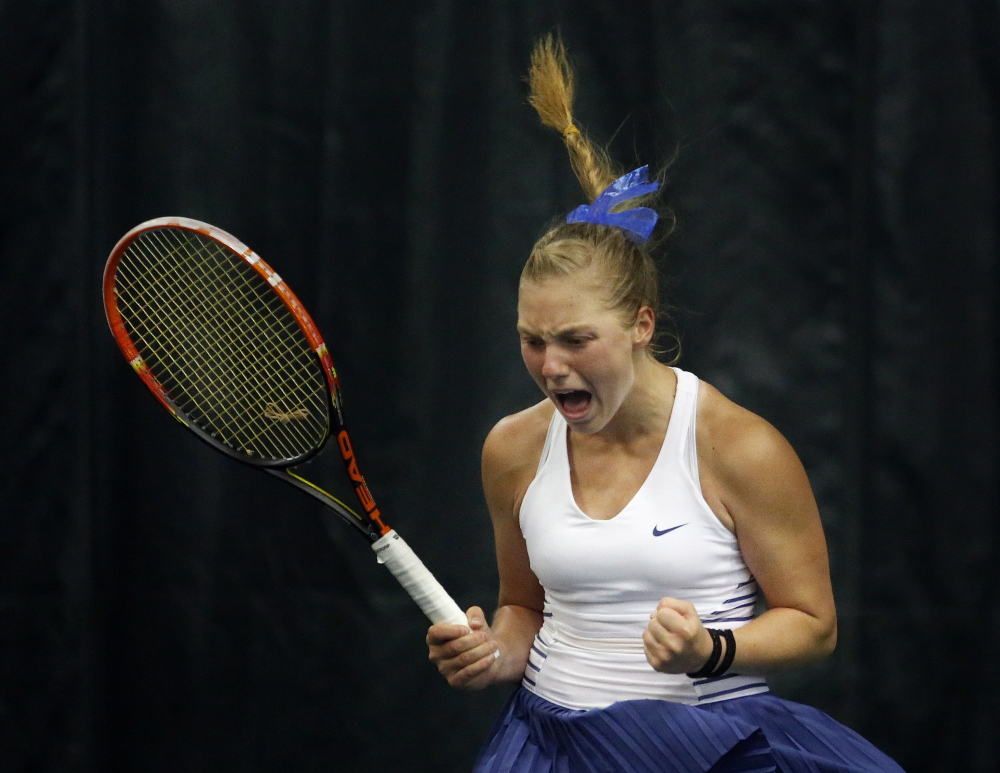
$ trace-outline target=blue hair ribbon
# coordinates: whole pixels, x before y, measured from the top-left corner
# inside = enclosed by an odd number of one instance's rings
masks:
[[[658,219],[656,211],[647,207],[637,207],[618,212],[611,212],[612,208],[637,197],[658,191],[659,182],[648,183],[648,164],[620,177],[608,186],[595,200],[591,205],[581,205],[567,215],[566,223],[584,222],[621,228],[631,240],[641,244],[648,240]]]

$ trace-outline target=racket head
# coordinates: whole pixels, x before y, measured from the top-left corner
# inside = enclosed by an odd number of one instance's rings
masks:
[[[112,250],[105,268],[103,288],[106,315],[115,340],[133,368],[163,407],[204,441],[242,462],[265,468],[285,468],[304,463],[318,453],[329,438],[332,419],[340,417],[339,385],[330,355],[312,319],[290,288],[255,252],[233,236],[209,224],[183,217],[162,217],[142,223],[125,234]]]

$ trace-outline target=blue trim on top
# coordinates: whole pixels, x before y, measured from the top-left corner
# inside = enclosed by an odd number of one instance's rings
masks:
[[[699,701],[724,695],[743,691],[749,689],[764,686],[762,687],[767,687],[767,683],[762,681],[762,682],[753,683],[734,688],[698,696]]]
[[[738,601],[743,601],[749,599],[753,599],[757,597],[760,591],[755,591],[752,593],[741,596],[725,600],[723,603],[726,604],[732,603]]]
[[[733,678],[738,676],[742,676],[742,674],[736,673],[728,673],[721,676],[702,679],[693,681],[693,685],[698,686],[715,683],[724,680]]]

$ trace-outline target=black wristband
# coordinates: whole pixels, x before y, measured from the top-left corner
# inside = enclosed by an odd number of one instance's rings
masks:
[[[732,630],[723,628],[720,632],[722,637],[726,639],[726,650],[715,672],[710,675],[716,677],[721,676],[726,673],[732,664],[736,653],[736,647],[735,638]]]
[[[713,671],[718,663],[722,654],[722,644],[720,631],[715,629],[705,629],[710,635],[713,643],[713,647],[712,651],[703,667],[697,671],[688,673],[687,676],[691,678],[703,678],[711,676]]]

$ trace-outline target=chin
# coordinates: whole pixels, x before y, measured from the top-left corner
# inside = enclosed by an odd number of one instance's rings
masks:
[[[569,419],[563,413],[563,417],[566,421],[568,426],[575,432],[586,435],[595,434],[603,429],[607,423],[596,416],[590,416],[577,419]]]

